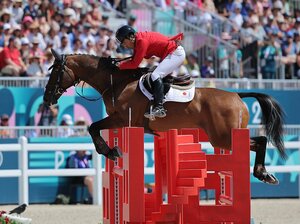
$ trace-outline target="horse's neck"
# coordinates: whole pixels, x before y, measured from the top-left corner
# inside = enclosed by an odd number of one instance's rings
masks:
[[[138,79],[139,78],[133,78],[133,75],[139,71],[137,69],[133,70],[119,70],[113,73],[110,69],[107,69],[107,62],[103,61],[98,57],[87,55],[80,55],[79,59],[74,57],[79,56],[75,54],[73,59],[76,65],[73,70],[75,72],[79,79],[84,81],[96,89],[101,93],[102,93],[112,86],[119,89],[125,88],[128,84]],[[73,56],[70,57],[73,58]]]
[[[76,77],[77,78],[87,83],[91,86],[99,91],[100,93],[105,90],[106,86],[108,86],[108,85],[110,81],[109,76],[110,75],[106,74],[106,70],[101,68],[101,65],[99,65],[99,60],[100,58],[95,56],[89,55],[69,55],[68,58],[68,62],[69,62],[68,66],[70,66]]]
[[[117,92],[122,92],[125,87],[126,89],[126,86],[136,80],[132,77],[133,75],[132,71],[126,70],[120,70],[114,74],[111,75],[111,84],[112,84],[114,89],[117,90],[119,91]]]
[[[127,83],[127,84],[133,81],[134,81],[134,79],[133,75],[135,74],[135,70],[118,70],[117,72],[113,74],[113,78],[116,80],[118,81],[116,82],[123,83]]]

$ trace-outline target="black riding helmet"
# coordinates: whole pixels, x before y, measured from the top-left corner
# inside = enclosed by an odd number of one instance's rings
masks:
[[[125,25],[121,27],[117,30],[116,34],[116,38],[120,43],[121,44],[123,43],[124,39],[130,36],[131,35],[136,33],[136,32],[132,27],[128,25]]]

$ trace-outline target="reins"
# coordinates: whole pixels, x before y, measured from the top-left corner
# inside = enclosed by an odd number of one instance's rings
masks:
[[[112,103],[113,107],[115,106],[115,102],[114,89],[113,80],[113,76],[114,75],[110,74],[110,82],[111,86],[106,88],[102,93],[102,95],[101,93],[103,99],[103,96],[111,87],[112,91]],[[120,59],[114,58],[109,57],[110,61],[111,59],[111,64],[115,65],[116,67],[119,62],[127,60],[132,58],[132,56],[129,57],[124,58]]]
[[[122,61],[123,61],[133,58],[133,56],[129,56],[131,57],[121,58],[122,59],[114,58],[110,58],[112,62],[112,64],[116,65],[118,63]]]
[[[115,102],[114,89],[113,80],[113,76],[114,75],[110,74],[110,81],[112,92],[112,103],[113,107],[115,106]],[[117,66],[118,63],[122,61],[127,60],[132,58],[132,56],[128,57],[120,59],[114,58],[109,58],[111,59],[111,63],[116,66]],[[103,97],[104,92],[109,89],[109,87],[103,91],[102,96]]]
[[[76,93],[81,97],[89,101],[96,101],[102,98],[103,98],[103,95],[111,88],[109,87],[108,87],[103,91],[101,95],[102,95],[102,96],[98,98],[90,99],[84,96],[83,93],[83,86],[84,86],[86,82],[84,81],[83,80],[83,85],[81,89],[82,94],[79,93],[76,88],[75,89]],[[111,63],[114,65],[115,65],[120,62],[126,60],[130,59],[133,57],[131,56],[129,57],[128,57],[120,59],[114,58],[109,58],[111,59]],[[113,82],[113,78],[111,73],[110,78],[110,82],[112,90],[112,103],[114,107],[114,99]],[[74,84],[75,88],[78,84],[79,84],[80,80],[79,81],[75,86]]]
[[[84,81],[83,80],[83,85],[81,87],[81,95],[78,91],[76,87],[77,86],[78,86],[81,80],[79,78],[78,80],[74,79],[73,84],[73,85],[75,88],[75,90],[76,94],[84,99],[92,102],[97,101],[102,98],[101,96],[97,98],[88,98],[83,95],[84,94],[83,92],[83,88],[86,82]],[[66,64],[66,55],[62,55],[64,59],[64,61],[63,65],[62,63],[63,67],[67,67]],[[65,71],[69,76],[72,80],[73,79],[71,75],[70,75],[68,71],[65,70]]]
[[[94,102],[94,101],[98,101],[99,99],[103,98],[103,93],[101,97],[95,98],[88,98],[83,95],[84,94],[83,91],[83,86],[84,86],[86,82],[84,81],[83,80],[83,85],[81,87],[81,94],[77,91],[76,86],[78,86],[79,82],[75,85],[74,84],[76,94],[86,100]]]

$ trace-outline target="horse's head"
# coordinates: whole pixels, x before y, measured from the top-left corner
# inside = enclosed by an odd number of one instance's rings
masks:
[[[45,104],[51,106],[49,105],[57,104],[57,102],[61,95],[65,92],[66,92],[66,89],[73,85],[74,85],[79,81],[75,76],[72,70],[66,66],[66,60],[67,56],[65,55],[59,55],[55,50],[51,49],[51,51],[55,59],[54,63],[53,64],[49,69],[53,68],[52,69],[45,91],[43,99]]]

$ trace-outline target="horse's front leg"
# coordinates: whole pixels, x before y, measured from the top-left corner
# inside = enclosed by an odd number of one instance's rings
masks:
[[[98,154],[102,154],[108,158],[109,159],[114,160],[118,157],[122,157],[122,153],[119,147],[115,146],[115,147],[111,149],[109,147],[101,136],[100,133],[101,130],[113,128],[118,128],[123,126],[123,122],[118,116],[114,115],[105,118],[99,121],[92,123],[90,127],[89,128],[89,132],[92,138],[96,150]]]
[[[260,136],[258,137],[252,137],[250,143],[251,141],[251,151],[255,151],[256,153],[255,162],[254,166],[253,175],[260,180],[266,183],[275,185],[279,184],[279,180],[273,175],[268,172],[267,171],[265,167],[265,155],[266,151],[267,139],[265,136]]]

